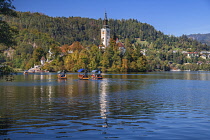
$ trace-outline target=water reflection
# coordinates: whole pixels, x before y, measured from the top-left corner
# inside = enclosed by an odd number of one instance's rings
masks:
[[[160,72],[155,73],[157,74],[157,76],[156,74],[157,78],[163,79],[161,78],[168,79],[175,79],[190,80],[210,80],[210,72],[198,71],[190,72],[186,71],[183,71],[179,72],[165,72],[164,75]]]
[[[58,80],[55,74],[44,75],[34,74],[26,76],[19,74],[14,82],[6,82],[0,81],[0,136],[13,139],[23,137],[28,139],[33,138],[41,139],[44,136],[53,139],[59,138],[74,139],[97,139],[112,138],[129,139],[146,138],[151,139],[158,138],[168,139],[172,137],[179,139],[183,135],[187,138],[207,138],[208,136],[207,131],[209,127],[210,108],[209,81],[209,73],[200,72],[196,73],[181,72],[175,73],[167,73],[131,74],[107,74],[103,80],[78,80],[75,74],[68,75],[68,80]],[[202,134],[206,133],[207,135],[200,137],[194,133],[200,130]],[[180,135],[176,136],[177,131]]]
[[[109,102],[107,95],[108,80],[104,79],[103,82],[100,82],[100,94],[99,98],[100,102],[100,114],[103,120],[104,119],[105,121],[103,127],[107,127],[108,126],[107,121],[107,117],[109,110],[109,106],[108,102]]]

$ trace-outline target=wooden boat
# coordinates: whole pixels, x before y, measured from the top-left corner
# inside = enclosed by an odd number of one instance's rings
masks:
[[[80,80],[89,80],[89,77],[82,74],[79,74],[78,77]]]
[[[57,77],[59,78],[57,79],[67,79],[66,73],[64,76],[60,74],[59,73]]]
[[[87,70],[82,68],[83,69],[79,69],[78,72],[78,78],[81,80],[89,80],[88,73],[87,75],[88,71]],[[81,74],[81,72],[82,72],[82,73]]]
[[[102,79],[104,78],[100,75],[94,74],[96,75],[92,74],[91,77],[91,78],[96,80],[98,79]]]
[[[102,73],[101,70],[93,70],[92,73],[91,78],[95,80],[99,79],[98,80],[100,79],[104,79],[103,78],[101,74]]]
[[[60,79],[67,79],[67,76],[64,71],[62,72],[59,71],[57,76],[59,80]]]
[[[23,72],[24,75],[28,75],[29,73],[27,70]]]

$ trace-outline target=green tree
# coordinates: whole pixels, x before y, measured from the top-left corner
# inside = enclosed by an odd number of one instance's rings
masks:
[[[15,7],[12,5],[12,0],[0,0],[0,46],[1,48],[0,49],[2,51],[8,48],[7,47],[12,46],[16,44],[15,40],[14,40],[14,35],[16,35],[17,34],[17,30],[16,30],[13,28],[7,22],[3,20],[2,16],[13,16],[13,17],[16,17],[17,15],[16,12],[14,11]],[[5,46],[1,46],[1,45],[5,45]],[[6,48],[5,46],[7,46]]]
[[[94,45],[90,48],[90,55],[89,56],[90,62],[88,66],[90,70],[93,70],[100,67],[101,55],[102,55],[100,50],[99,50],[98,46]]]
[[[136,66],[137,64],[137,70],[143,72],[147,70],[147,61],[145,56],[142,56],[138,58],[137,62]]]
[[[42,57],[46,55],[46,54],[42,48],[40,47],[39,47],[35,49],[33,53],[33,58],[35,62],[35,64],[40,64],[40,61]]]

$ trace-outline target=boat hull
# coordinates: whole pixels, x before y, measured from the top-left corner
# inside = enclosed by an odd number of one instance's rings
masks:
[[[104,78],[100,75],[95,74],[97,75],[95,75],[94,73],[91,77],[92,79],[97,80],[103,79]]]
[[[78,78],[81,80],[89,80],[89,77],[82,75],[78,75]]]
[[[27,72],[22,73],[25,75],[26,75],[30,74]]]
[[[103,79],[103,77],[98,77],[92,76],[92,79],[97,80]]]
[[[57,79],[67,79],[67,78],[66,74],[65,76],[61,76],[59,73],[57,77],[59,78]]]

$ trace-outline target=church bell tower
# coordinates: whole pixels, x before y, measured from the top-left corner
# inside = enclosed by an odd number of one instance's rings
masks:
[[[101,30],[101,40],[102,44],[106,47],[105,48],[109,46],[110,38],[110,30],[108,24],[107,14],[105,11],[105,15],[103,23],[103,28]]]

